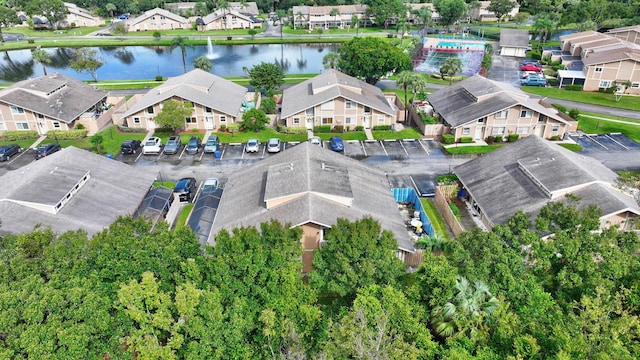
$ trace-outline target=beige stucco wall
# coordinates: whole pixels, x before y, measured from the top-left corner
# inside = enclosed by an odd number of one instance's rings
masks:
[[[307,223],[300,226],[299,227],[303,232],[301,240],[301,245],[303,249],[303,254],[302,258],[303,266],[303,272],[307,273],[308,272],[312,271],[312,267],[313,255],[314,250],[319,248],[320,242],[322,238],[323,233],[323,229],[320,225],[313,223]]]
[[[626,93],[629,94],[640,94],[640,62],[629,60],[601,64],[585,65],[583,71],[586,77],[583,89],[585,91],[597,91],[601,86],[601,81],[611,81],[611,86],[615,85],[615,82],[621,83],[622,82],[629,81],[633,83],[631,87],[627,88]]]
[[[0,103],[0,135],[6,131],[27,130],[36,130],[40,135],[44,135],[50,130],[69,130],[74,128],[77,122],[88,122],[94,120],[93,113],[89,112],[83,114],[69,123],[54,119],[38,114],[27,109],[21,108],[24,113],[13,113],[10,106],[4,103]],[[24,128],[18,129],[17,123],[26,123],[28,128]]]
[[[260,28],[262,23],[255,23],[232,14],[226,14],[226,25],[223,17],[215,20],[208,24],[198,26],[199,31],[221,30],[230,29],[243,29]]]
[[[620,213],[601,218],[601,228],[606,229],[610,228],[614,226],[619,226],[619,230],[635,230],[635,227],[639,218],[637,215],[628,211]]]
[[[136,24],[132,25],[130,30],[135,31],[149,31],[162,30],[185,29],[189,29],[192,25],[188,22],[179,22],[172,19],[167,18],[162,15],[156,14]]]

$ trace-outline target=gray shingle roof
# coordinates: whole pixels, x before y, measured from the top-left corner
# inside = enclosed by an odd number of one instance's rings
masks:
[[[0,102],[20,107],[66,123],[70,123],[89,110],[100,101],[106,98],[107,92],[95,88],[84,83],[54,72],[54,74],[21,81],[6,89],[0,91]]]
[[[145,12],[139,16],[128,22],[131,25],[135,25],[144,21],[149,18],[153,16],[159,15],[177,22],[182,23],[188,23],[189,20],[179,15],[173,13],[167,10],[156,7]]]
[[[117,161],[73,147],[69,147],[17,170],[11,171],[0,177],[0,181],[3,185],[0,189],[0,218],[2,222],[0,233],[19,233],[32,231],[34,226],[38,224],[51,228],[58,233],[71,230],[82,229],[92,234],[102,231],[120,216],[126,216],[134,213],[157,175]],[[37,209],[42,205],[53,205],[73,187],[83,175],[88,173],[90,177],[87,181],[57,214],[50,213]]]
[[[184,99],[232,116],[238,116],[243,101],[248,89],[215,75],[199,69],[194,69],[186,74],[168,79],[164,84],[147,92],[141,99],[121,116],[127,117],[151,106],[172,98],[176,97]]]
[[[223,228],[228,230],[243,226],[255,226],[273,219],[296,226],[311,222],[331,227],[339,217],[354,221],[368,215],[380,222],[382,228],[393,232],[398,242],[398,247],[410,252],[414,252],[414,246],[407,232],[390,189],[385,174],[358,161],[306,142],[236,172],[230,176],[224,190],[212,228],[209,242],[213,244],[215,235]],[[288,200],[267,209],[266,200],[281,199],[286,196]]]
[[[454,128],[477,120],[481,118],[511,107],[518,104],[563,123],[569,122],[555,108],[545,106],[537,100],[531,98],[525,93],[508,84],[487,79],[479,75],[475,75],[451,86],[443,88],[432,93],[428,98],[435,111],[442,116],[444,120]]]
[[[500,47],[510,47],[527,48],[529,45],[529,34],[528,30],[524,29],[506,29],[502,28],[500,32],[500,41],[499,43]]]
[[[505,223],[518,209],[531,214],[537,214],[540,208],[552,199],[550,192],[554,194],[553,201],[563,201],[565,192],[570,192],[582,198],[580,202],[582,207],[592,204],[606,207],[605,215],[632,206],[636,211],[640,211],[633,201],[624,201],[625,194],[617,194],[610,186],[618,176],[595,159],[577,154],[532,134],[513,143],[454,168],[461,182],[493,224]],[[597,192],[598,196],[586,195],[585,190],[597,185],[605,190]]]
[[[636,49],[629,47],[619,48],[590,53],[582,60],[585,65],[601,64],[621,61],[626,60],[631,60],[636,62],[640,62],[640,49]]]
[[[284,90],[282,105],[281,117],[285,118],[314,106],[339,97],[345,98],[370,107],[379,111],[394,116],[395,112],[388,102],[379,88],[335,70],[331,69],[319,75],[289,88]]]

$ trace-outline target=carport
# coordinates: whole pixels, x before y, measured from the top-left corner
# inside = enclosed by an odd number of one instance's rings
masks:
[[[563,88],[567,85],[584,85],[586,77],[582,71],[572,70],[558,70],[558,84],[559,88]]]
[[[153,187],[149,190],[138,209],[133,216],[134,219],[141,217],[148,220],[151,220],[154,224],[165,218],[166,213],[170,207],[173,196],[173,190],[161,186],[159,187]]]
[[[204,246],[207,242],[212,225],[219,205],[223,190],[221,188],[217,188],[214,192],[203,194],[201,193],[194,204],[194,207],[188,221],[188,225],[197,236],[200,244]]]

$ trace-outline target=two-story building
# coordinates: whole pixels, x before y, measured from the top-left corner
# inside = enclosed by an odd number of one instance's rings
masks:
[[[311,130],[315,126],[334,126],[339,125],[352,130],[357,126],[371,128],[377,125],[391,125],[403,120],[403,112],[399,110],[395,94],[383,94],[379,88],[335,70],[331,69],[313,78],[284,90],[280,118],[281,124],[290,127],[306,127]]]
[[[34,130],[40,135],[46,135],[49,130],[71,130],[78,124],[82,124],[91,132],[96,132],[98,119],[105,109],[107,98],[107,92],[95,88],[82,82],[57,73],[22,81],[0,91],[0,135],[5,131]]]
[[[159,8],[155,8],[145,12],[136,18],[127,20],[127,24],[129,27],[129,31],[152,31],[163,30],[186,29],[191,29],[191,23],[188,19],[164,9]]]
[[[104,19],[91,13],[90,11],[77,5],[72,3],[64,2],[64,6],[66,7],[68,12],[65,18],[59,22],[59,26],[64,28],[76,26],[76,27],[99,26],[104,24]]]
[[[503,19],[498,19],[495,13],[487,8],[491,5],[491,1],[479,1],[477,7],[470,7],[469,12],[469,16],[471,20],[483,22],[492,21],[504,20],[504,18],[509,19],[516,15],[519,11],[519,5],[517,1],[513,0],[514,8],[507,14],[503,15]]]
[[[483,140],[490,136],[506,138],[509,134],[517,134],[521,137],[536,135],[543,138],[563,137],[565,133],[575,131],[577,127],[577,122],[552,106],[538,99],[531,98],[528,94],[506,83],[490,80],[479,75],[475,75],[451,86],[436,91],[427,98],[440,120],[450,128],[450,133],[454,135],[457,142],[462,137],[470,137],[474,139]]]
[[[336,5],[334,6],[293,6],[292,11],[292,16],[295,27],[300,27],[307,28],[311,30],[317,28],[328,29],[332,27],[343,28],[348,26],[353,27],[357,24],[352,23],[356,15],[360,24],[370,24],[371,22],[367,13],[367,5]]]
[[[163,103],[168,100],[180,101],[193,107],[193,113],[185,119],[184,130],[200,129],[211,130],[217,129],[222,125],[226,126],[237,121],[241,120],[244,109],[249,108],[247,104],[254,101],[254,93],[248,93],[248,89],[215,75],[199,69],[194,69],[186,74],[168,79],[164,84],[149,91],[131,106],[121,115],[121,125],[133,128],[153,129],[157,127],[154,119],[161,110]]]
[[[249,29],[260,28],[262,25],[262,21],[254,16],[241,13],[235,10],[223,9],[217,9],[216,11],[203,17],[199,17],[195,20],[198,31],[222,30],[237,29]]]

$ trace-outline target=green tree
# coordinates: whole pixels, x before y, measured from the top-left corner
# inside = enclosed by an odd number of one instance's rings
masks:
[[[250,29],[246,32],[250,35],[252,40],[254,40],[255,36],[258,32],[257,30],[252,28],[253,29]]]
[[[81,48],[74,51],[73,55],[73,59],[69,61],[69,66],[77,72],[90,74],[95,82],[98,82],[97,75],[97,70],[105,64],[102,59],[98,54],[97,50],[92,49],[88,48]]]
[[[171,51],[176,48],[180,48],[182,58],[184,73],[188,72],[187,71],[186,64],[186,50],[188,38],[180,36],[175,36],[171,41],[170,47],[170,51]]]
[[[518,12],[511,20],[512,22],[516,23],[517,26],[520,27],[520,25],[528,20],[531,15],[527,12]]]
[[[335,52],[328,52],[323,58],[323,64],[326,70],[327,69],[335,69],[339,63],[340,57],[339,53]]]
[[[105,9],[108,13],[110,17],[113,17],[114,15],[114,11],[118,10],[117,9],[116,5],[115,5],[112,3],[106,3],[105,5]]]
[[[4,39],[2,35],[2,28],[8,27],[12,25],[20,24],[22,22],[18,17],[16,11],[6,6],[0,5],[0,42],[4,42]]]
[[[196,68],[202,70],[206,72],[210,72],[212,68],[212,64],[210,59],[209,59],[205,56],[200,56],[194,60],[194,68]]]
[[[374,84],[378,82],[381,77],[393,71],[398,72],[405,70],[411,70],[413,66],[412,62],[408,55],[404,53],[398,48],[383,39],[372,37],[357,37],[348,41],[341,46],[339,50],[340,59],[338,69],[348,75],[363,79],[370,84]]]
[[[330,11],[329,15],[334,17],[334,27],[338,28],[337,23],[337,16],[340,15],[340,12],[338,8],[332,8]]]
[[[487,10],[493,12],[496,16],[498,20],[498,25],[504,15],[509,14],[515,7],[517,3],[512,0],[493,0],[487,8]]]
[[[412,71],[405,70],[398,74],[396,78],[396,84],[404,90],[405,117],[405,119],[409,119],[409,107],[408,94],[409,90],[413,90],[413,98],[415,98],[415,89],[422,85],[426,85],[422,76],[419,74]],[[424,86],[421,87],[424,88]]]
[[[467,6],[464,0],[434,0],[433,3],[436,10],[440,15],[438,23],[444,27],[447,27],[455,23],[460,20],[467,10]]]
[[[462,72],[462,63],[460,59],[456,57],[451,57],[446,59],[439,71],[440,71],[441,75],[445,74],[449,77],[451,86],[453,79],[456,73]]]
[[[262,130],[266,127],[264,126],[269,123],[269,119],[263,111],[259,109],[253,108],[243,113],[241,124],[241,128],[247,131],[252,131],[257,132]]]
[[[532,27],[534,31],[538,33],[538,41],[537,46],[538,52],[552,34],[557,24],[551,17],[549,14],[541,13],[543,14],[537,14],[535,17],[534,23]]]
[[[120,37],[121,40],[124,40],[124,36],[126,36],[128,32],[128,28],[127,24],[123,21],[115,23],[111,26],[111,30],[110,31],[112,35]]]
[[[421,24],[423,25],[424,35],[425,36],[427,35],[428,31],[429,24],[431,23],[432,19],[432,13],[430,9],[430,8],[425,5],[416,10],[413,11],[413,14],[419,19]]]
[[[100,154],[101,152],[101,146],[104,140],[104,138],[102,135],[98,134],[93,134],[95,135],[91,136],[89,140],[90,140],[91,144],[93,144],[96,149],[96,152]]]
[[[314,271],[309,275],[310,283],[321,293],[334,294],[342,298],[348,303],[354,300],[357,290],[372,285],[394,285],[405,267],[394,255],[398,245],[392,234],[387,230],[382,231],[378,222],[368,216],[354,222],[343,219],[338,219],[336,224],[325,234],[326,243],[320,250],[315,252],[313,262]]]
[[[33,16],[40,16],[44,15],[51,23],[54,29],[57,29],[58,23],[60,20],[64,19],[68,11],[62,0],[32,0],[24,2],[24,10],[28,15]]]
[[[367,10],[367,14],[374,19],[376,23],[383,24],[385,30],[387,29],[390,22],[394,19],[401,18],[406,16],[406,8],[401,0],[367,0],[363,2],[368,6]]]
[[[51,64],[52,60],[50,54],[46,51],[38,47],[38,48],[32,50],[32,58],[35,63],[37,63],[41,64],[43,71],[44,76],[48,75],[47,74],[46,65]]]
[[[276,11],[275,11],[280,27],[280,37],[282,40],[283,36],[283,33],[284,21],[286,18],[286,11],[283,9],[276,9]]]
[[[173,100],[168,100],[163,103],[162,109],[155,118],[155,122],[161,126],[171,128],[176,134],[179,129],[184,128],[185,119],[193,114],[193,106],[187,106],[184,102]]]
[[[351,19],[351,23],[352,23],[356,30],[356,36],[359,36],[360,19],[359,19],[358,15],[354,14]]]
[[[284,73],[282,68],[272,63],[261,62],[261,63],[252,67],[248,72],[250,79],[250,85],[254,87],[256,91],[263,89],[265,90],[267,94],[270,94],[284,84]]]

